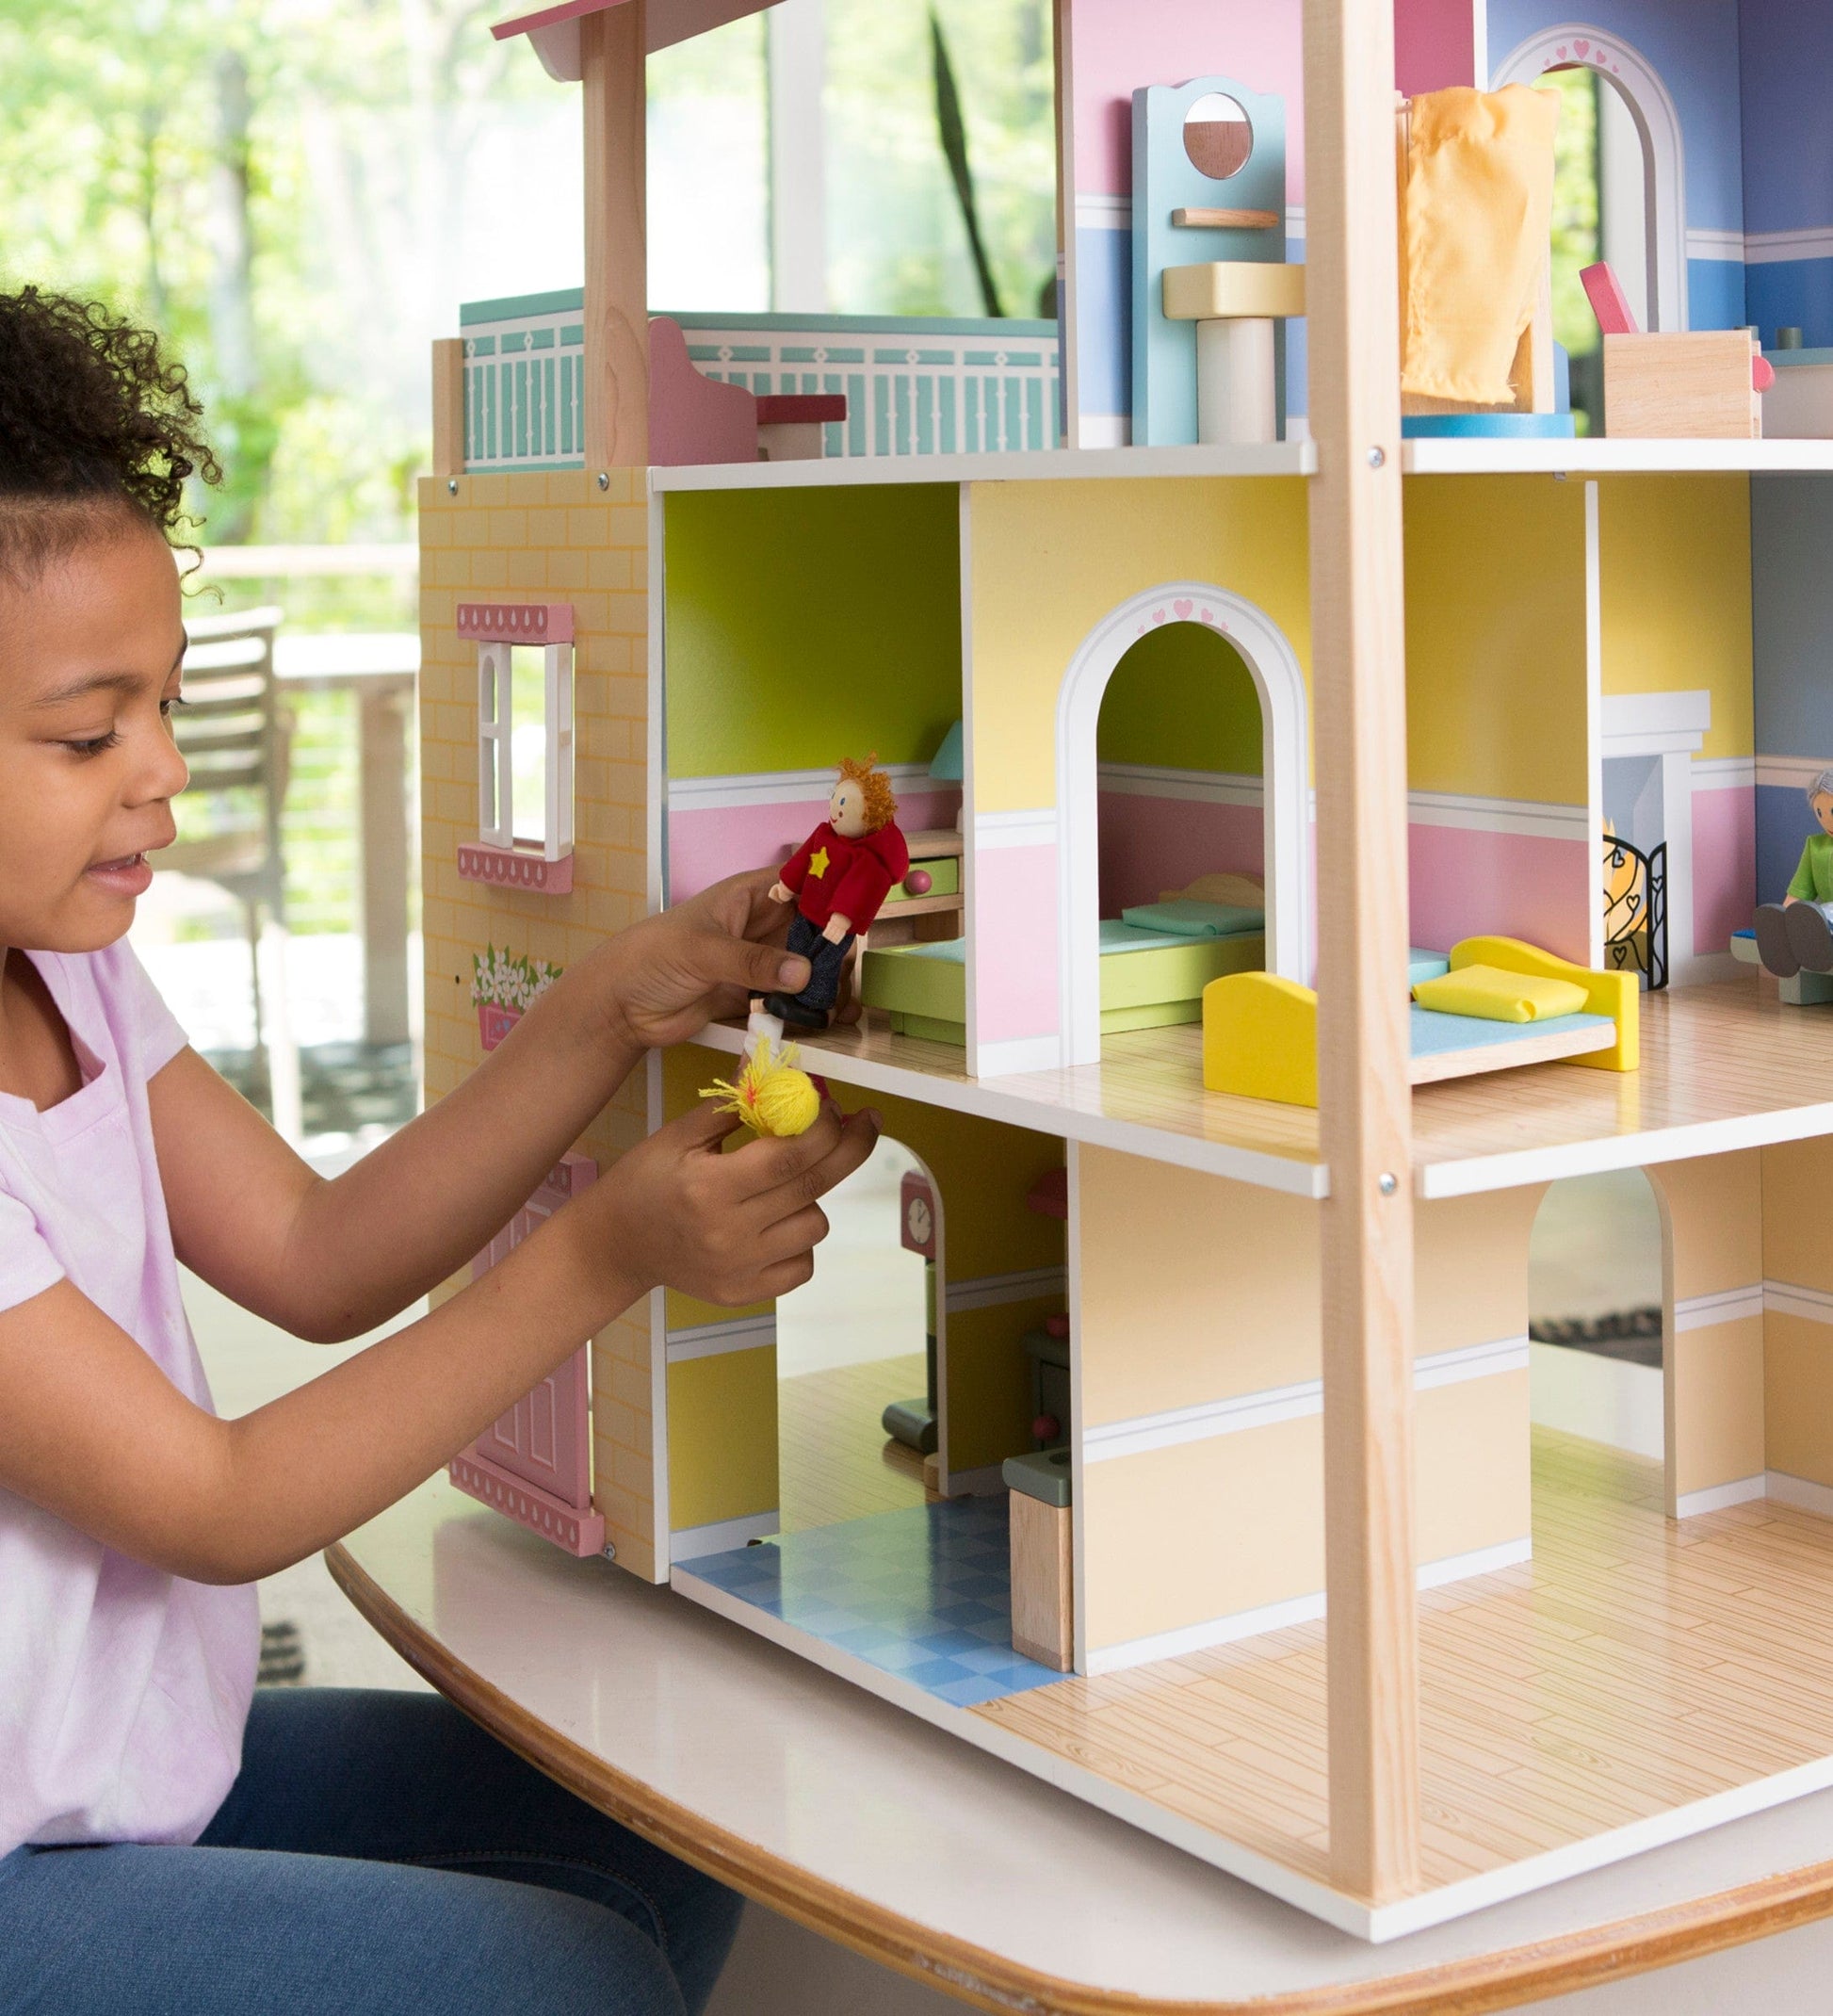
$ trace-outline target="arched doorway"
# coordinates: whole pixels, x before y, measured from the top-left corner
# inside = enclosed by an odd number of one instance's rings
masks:
[[[1658,73],[1639,51],[1610,31],[1581,22],[1567,22],[1544,29],[1518,44],[1493,70],[1491,85],[1498,89],[1510,83],[1532,84],[1549,72],[1579,68],[1593,71],[1626,110],[1640,144],[1645,218],[1646,330],[1679,331],[1689,328],[1683,149],[1679,113]],[[1607,145],[1613,137],[1607,126],[1604,137]]]
[[[1670,1232],[1662,1193],[1646,1172],[1634,1168],[1563,1179],[1549,1185],[1537,1211],[1530,1239],[1529,1300],[1531,1416],[1536,1436],[1535,1472],[1590,1465],[1594,1488],[1664,1510],[1673,1499],[1667,1345],[1672,1325]]]
[[[887,1133],[863,1166],[822,1200],[831,1232],[818,1247],[811,1280],[776,1301],[775,1321],[780,1532],[792,1533],[924,1504],[923,1454],[887,1435],[884,1412],[926,1394],[932,1346],[944,1320],[941,1198],[929,1172],[912,1149]],[[908,1222],[912,1188],[921,1189],[926,1224],[913,1227]],[[927,1229],[930,1258],[913,1234]]]
[[[1123,657],[1149,631],[1169,623],[1207,624],[1229,642],[1251,675],[1260,707],[1267,969],[1304,983],[1310,979],[1308,844],[1308,701],[1303,674],[1289,641],[1264,610],[1212,583],[1184,581],[1161,584],[1127,599],[1093,627],[1074,655],[1061,689],[1057,721],[1062,1020],[1065,1064],[1092,1063],[1100,1059],[1100,874],[1098,737],[1103,695]]]

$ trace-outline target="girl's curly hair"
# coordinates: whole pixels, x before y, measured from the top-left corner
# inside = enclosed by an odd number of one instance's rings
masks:
[[[170,541],[184,519],[184,485],[194,475],[214,485],[222,472],[201,430],[202,406],[192,393],[184,367],[163,356],[156,334],[114,316],[102,305],[29,287],[0,295],[0,572],[25,580],[115,514],[131,510]]]

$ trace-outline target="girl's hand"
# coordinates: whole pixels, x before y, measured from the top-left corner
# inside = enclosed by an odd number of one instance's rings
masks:
[[[594,989],[613,1042],[638,1049],[668,1046],[692,1037],[711,1020],[744,1014],[751,997],[775,991],[796,994],[808,983],[810,969],[805,959],[785,955],[779,940],[787,923],[780,904],[771,899],[776,871],[763,870],[729,878],[682,904],[643,919],[597,949],[576,970]],[[779,943],[764,942],[774,933]]]
[[[725,1153],[721,1147],[738,1123],[706,1106],[675,1120],[621,1157],[572,1208],[595,1221],[607,1265],[642,1289],[666,1285],[717,1305],[732,1307],[775,1298],[806,1281],[813,1271],[812,1247],[827,1235],[828,1222],[817,1200],[867,1161],[880,1135],[877,1115],[867,1111],[844,1118],[830,1102],[804,1134],[789,1139],[757,1139]]]

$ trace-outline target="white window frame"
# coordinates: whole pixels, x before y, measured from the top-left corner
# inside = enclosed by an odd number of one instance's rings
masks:
[[[499,639],[478,643],[478,762],[479,841],[504,851],[532,852],[532,843],[517,843],[514,827],[512,745],[513,720],[511,654],[518,645]],[[544,818],[541,854],[545,860],[558,861],[572,854],[575,837],[575,690],[573,644],[569,642],[541,644],[543,656]],[[532,642],[519,648],[536,648]]]

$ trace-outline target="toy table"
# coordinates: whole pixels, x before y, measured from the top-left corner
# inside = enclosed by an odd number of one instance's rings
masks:
[[[1219,2016],[1252,2005],[1260,2016],[1504,2008],[1693,1957],[1833,1913],[1833,1792],[1823,1793],[1387,1946],[1372,1946],[1313,1920],[977,1751],[661,1589],[648,1588],[599,1560],[575,1561],[455,1492],[442,1474],[327,1553],[333,1575],[362,1614],[417,1670],[482,1726],[580,1796],[759,1902],[878,1961],[983,2008]]]

